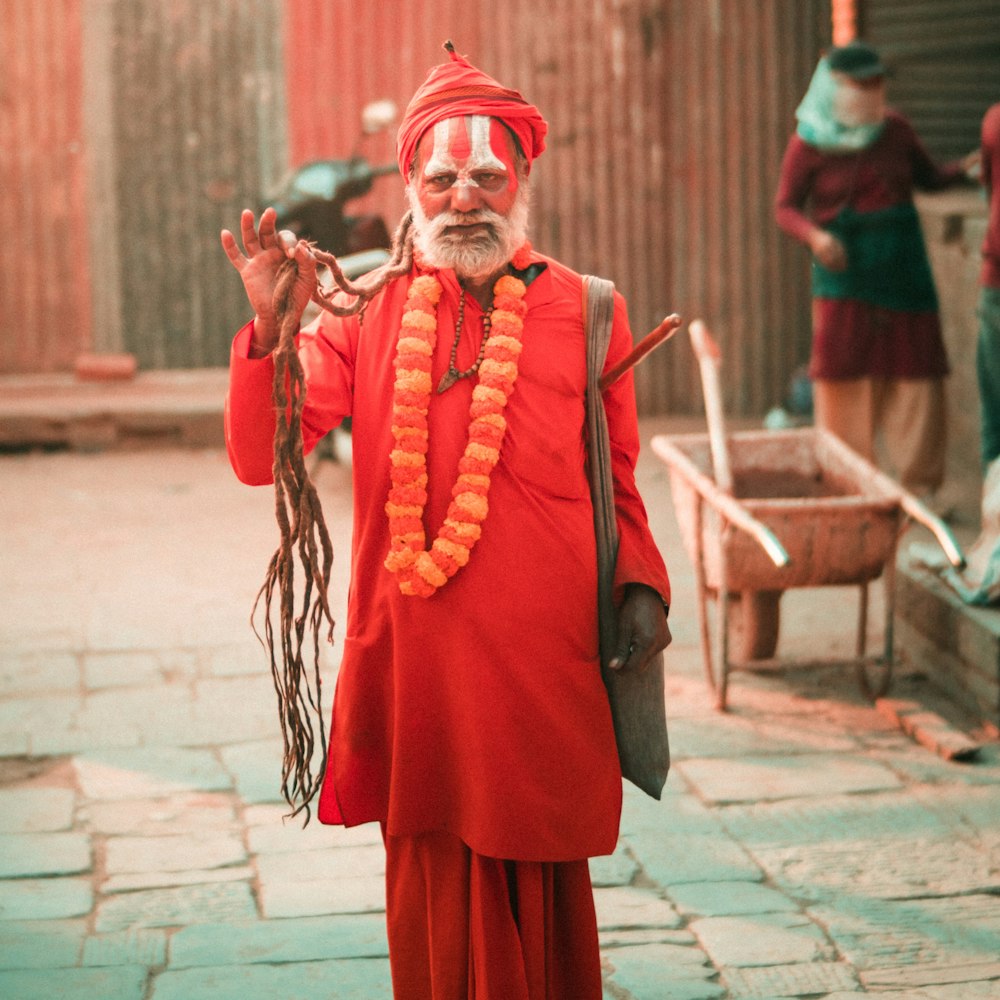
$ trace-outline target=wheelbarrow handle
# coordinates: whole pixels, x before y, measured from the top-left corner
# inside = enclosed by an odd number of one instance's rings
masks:
[[[966,559],[956,538],[948,525],[915,497],[905,491],[901,491],[899,503],[901,507],[908,516],[927,527],[935,537],[952,566],[958,569],[963,569],[966,565]]]
[[[666,435],[655,435],[651,441],[651,448],[667,465],[677,467],[706,502],[710,505],[726,520],[755,539],[763,548],[776,567],[782,568],[790,564],[791,559],[781,542],[767,526],[750,514],[740,502],[719,488],[708,476],[704,475],[690,459],[674,446]]]
[[[915,496],[901,486],[892,478],[866,461],[835,435],[828,431],[817,428],[817,434],[821,435],[827,446],[840,454],[845,462],[854,467],[863,464],[865,478],[878,487],[884,495],[894,500],[907,515],[930,530],[953,567],[960,570],[966,566],[966,560],[961,548],[950,527]]]
[[[699,364],[715,480],[721,490],[728,494],[733,494],[733,480],[729,456],[719,375],[722,357],[720,348],[703,320],[695,319],[689,325],[690,340]]]

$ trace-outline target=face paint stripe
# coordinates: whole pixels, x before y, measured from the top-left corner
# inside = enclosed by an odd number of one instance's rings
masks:
[[[449,139],[450,127],[453,119],[446,119],[436,123],[433,127],[433,150],[431,156],[426,164],[423,173],[426,178],[436,173],[454,171],[456,167],[449,154]]]
[[[467,124],[469,119],[465,117],[451,119],[452,126],[450,136],[450,144],[449,148],[452,159],[457,162],[468,159],[471,151]]]
[[[472,146],[470,167],[482,169],[505,170],[504,163],[494,152],[491,141],[491,127],[494,123],[498,128],[502,128],[501,124],[488,116],[476,115],[471,117]]]

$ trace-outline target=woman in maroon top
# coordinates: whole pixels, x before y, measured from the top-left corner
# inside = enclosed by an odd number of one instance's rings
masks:
[[[809,374],[813,377],[816,424],[836,433],[862,455],[873,459],[876,434],[881,430],[902,486],[929,499],[944,479],[945,440],[944,377],[949,373],[933,280],[912,195],[914,188],[936,191],[964,178],[963,162],[940,167],[933,162],[907,119],[885,106],[885,69],[876,51],[860,41],[832,49],[820,61],[809,88],[796,113],[798,124],[784,156],[776,202],[776,221],[783,230],[808,246],[813,254],[813,340]]]

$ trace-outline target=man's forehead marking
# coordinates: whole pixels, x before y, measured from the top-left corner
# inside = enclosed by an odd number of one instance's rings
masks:
[[[495,122],[487,115],[473,115],[442,120],[433,125],[433,145],[431,155],[424,169],[424,175],[429,176],[440,171],[456,171],[458,160],[465,160],[465,170],[485,169],[506,172],[507,166],[496,154],[491,143],[491,128]]]

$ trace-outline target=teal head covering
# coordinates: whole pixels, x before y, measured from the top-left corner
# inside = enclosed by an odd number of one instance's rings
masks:
[[[805,142],[825,152],[852,152],[866,148],[876,140],[884,127],[884,121],[873,124],[846,126],[835,119],[835,95],[838,84],[829,65],[828,57],[824,56],[819,61],[807,91],[795,113],[798,123],[796,132]]]

